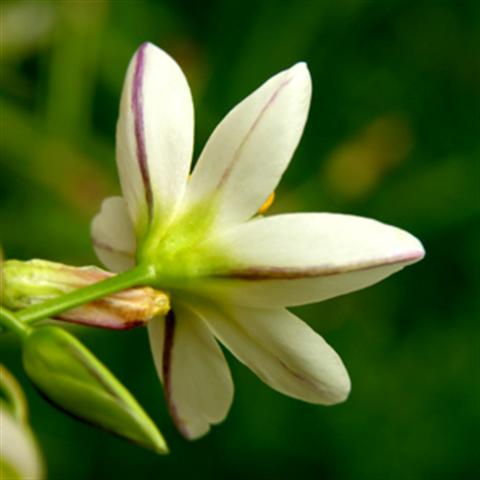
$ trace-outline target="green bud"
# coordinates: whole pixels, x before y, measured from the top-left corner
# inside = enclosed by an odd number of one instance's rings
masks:
[[[44,326],[32,330],[23,343],[23,365],[29,377],[36,386],[51,402],[67,412],[87,422],[100,427],[159,453],[168,453],[167,446],[162,436],[152,421],[133,397],[103,364],[77,339],[61,328],[50,326]]]
[[[14,310],[25,308],[56,298],[80,288],[88,286],[113,276],[114,274],[93,266],[77,267],[37,259],[28,261],[8,260],[3,263],[2,281],[3,287],[1,303],[7,308]],[[57,318],[61,320],[93,326],[111,329],[126,329],[145,324],[154,316],[166,314],[170,307],[169,298],[164,292],[148,287],[137,287],[118,292],[62,313]]]

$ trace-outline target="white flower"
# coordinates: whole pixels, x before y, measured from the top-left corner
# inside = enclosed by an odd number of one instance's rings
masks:
[[[36,441],[27,424],[18,419],[0,402],[0,477],[1,479],[40,480],[44,478],[43,469],[44,471],[43,462]]]
[[[119,272],[139,264],[149,264],[156,274],[153,285],[171,293],[172,311],[166,318],[158,318],[149,323],[150,344],[160,379],[163,383],[170,412],[178,428],[187,438],[197,438],[225,418],[233,398],[233,382],[217,339],[271,387],[287,395],[313,403],[328,405],[343,401],[350,391],[350,380],[342,361],[326,341],[285,307],[324,300],[372,285],[424,256],[422,244],[406,231],[365,218],[327,213],[308,213],[258,217],[257,212],[278,184],[300,140],[309,109],[312,83],[305,63],[299,63],[269,79],[228,114],[211,135],[189,179],[193,142],[193,108],[189,87],[180,68],[169,55],[148,42],[139,48],[129,66],[122,95],[117,134],[117,163],[124,197],[107,198],[91,226],[95,251],[106,266]]]

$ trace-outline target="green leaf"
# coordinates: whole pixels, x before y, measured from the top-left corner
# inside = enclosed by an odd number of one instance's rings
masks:
[[[165,441],[153,422],[129,392],[97,358],[76,338],[61,328],[50,326],[44,326],[32,330],[23,343],[23,362],[25,370],[32,381],[45,396],[56,405],[67,412],[89,423],[93,424],[159,453],[169,453]]]

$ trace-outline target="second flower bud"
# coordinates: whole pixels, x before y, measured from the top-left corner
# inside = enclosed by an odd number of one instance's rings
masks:
[[[113,276],[114,274],[94,266],[78,267],[43,260],[36,259],[28,261],[9,260],[2,263],[1,276],[0,304],[13,310],[25,308],[60,296],[75,290],[101,281]],[[166,314],[170,308],[169,296],[161,291],[148,287],[137,287],[118,292],[60,314],[57,318],[65,321],[103,328],[120,330],[132,328],[146,323],[153,317]]]

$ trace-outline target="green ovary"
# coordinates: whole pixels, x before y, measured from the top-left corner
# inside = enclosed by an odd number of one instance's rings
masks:
[[[185,282],[207,277],[213,274],[227,271],[232,262],[228,254],[216,245],[209,239],[214,229],[215,210],[213,201],[209,201],[197,205],[182,213],[164,230],[152,224],[146,236],[139,246],[137,253],[137,263],[152,265],[155,269],[157,279],[154,286],[159,287],[179,287]]]

